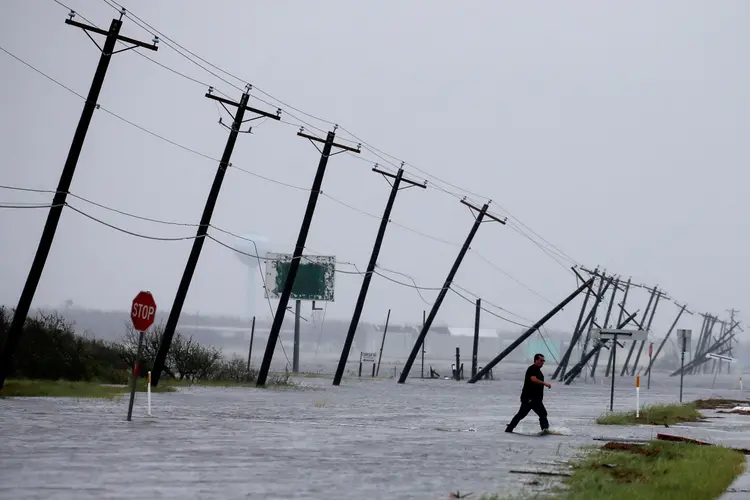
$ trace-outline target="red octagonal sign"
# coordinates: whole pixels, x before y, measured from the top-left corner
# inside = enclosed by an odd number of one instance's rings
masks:
[[[142,332],[147,330],[153,323],[155,318],[156,306],[154,299],[151,293],[147,291],[142,291],[133,299],[131,311],[131,318],[135,329]]]

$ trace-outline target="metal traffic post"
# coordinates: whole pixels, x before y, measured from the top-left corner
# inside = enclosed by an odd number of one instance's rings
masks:
[[[595,328],[590,330],[590,339],[608,340],[613,340],[612,349],[613,349],[612,362],[610,400],[610,412],[613,411],[613,405],[615,378],[614,368],[616,361],[616,350],[618,337],[622,338],[626,338],[634,342],[647,340],[647,330],[611,329],[603,329]]]
[[[684,368],[684,363],[685,353],[688,349],[688,343],[690,342],[691,334],[692,330],[688,329],[678,329],[677,332],[678,339],[682,339],[681,360],[680,387],[680,391],[679,400],[682,404],[683,396],[683,390]]]
[[[134,327],[139,333],[138,346],[134,366],[129,404],[127,416],[129,422],[131,419],[139,370],[140,359],[143,345],[144,333],[154,323],[156,308],[156,304],[151,293],[147,291],[140,291],[132,301],[131,314],[131,319]],[[150,391],[149,393],[149,415],[150,413]],[[149,373],[149,386],[150,384],[150,371]]]

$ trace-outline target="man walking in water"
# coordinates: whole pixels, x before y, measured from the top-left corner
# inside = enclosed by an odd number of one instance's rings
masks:
[[[545,361],[543,354],[536,353],[534,357],[534,362],[526,371],[521,396],[521,406],[518,412],[507,426],[504,432],[512,432],[519,422],[528,415],[529,411],[533,410],[538,415],[541,428],[544,434],[548,433],[549,424],[547,418],[547,412],[543,404],[543,395],[544,387],[551,388],[551,384],[544,382],[544,378],[541,369]]]

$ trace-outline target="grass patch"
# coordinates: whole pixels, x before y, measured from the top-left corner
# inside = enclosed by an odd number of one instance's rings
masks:
[[[555,498],[570,500],[587,500],[591,499],[628,500],[635,498],[642,500],[680,500],[688,498],[692,500],[713,499],[725,491],[736,477],[744,471],[745,456],[740,453],[723,447],[713,446],[698,446],[693,444],[653,441],[645,445],[634,445],[622,443],[609,443],[602,449],[595,450],[579,464],[574,465],[573,475],[562,482],[568,489]]]
[[[668,425],[683,422],[696,422],[704,420],[705,417],[699,411],[694,403],[687,403],[683,404],[660,404],[643,406],[638,419],[635,412],[615,412],[603,415],[596,419],[596,423],[602,425],[635,425],[639,424],[656,425]]]
[[[53,380],[8,379],[0,393],[0,397],[64,397],[87,398],[101,398],[110,399],[130,393],[130,386],[120,385],[110,385],[94,382]],[[152,387],[152,392],[173,392],[177,389],[172,387]],[[136,387],[137,392],[146,392],[146,380],[139,382]]]

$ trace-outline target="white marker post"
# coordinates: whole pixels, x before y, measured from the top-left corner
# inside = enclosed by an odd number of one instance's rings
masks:
[[[147,382],[148,405],[148,415],[151,416],[151,371],[148,371]]]
[[[639,410],[640,406],[639,401],[640,381],[640,376],[636,376],[636,418],[639,418]]]
[[[589,330],[591,340],[597,339],[602,340],[613,340],[612,347],[613,351],[612,360],[612,372],[610,396],[610,412],[613,411],[614,384],[615,380],[614,369],[616,361],[616,352],[618,336],[622,340],[628,339],[634,341],[646,341],[648,332],[645,330],[608,329],[593,328]]]

